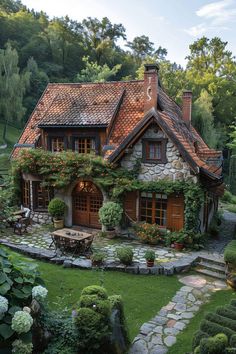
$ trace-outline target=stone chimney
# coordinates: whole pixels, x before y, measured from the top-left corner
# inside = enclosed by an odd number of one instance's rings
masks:
[[[183,119],[188,126],[189,126],[191,122],[192,106],[192,91],[188,90],[186,90],[183,92],[182,105],[182,113]]]
[[[144,79],[144,111],[145,113],[151,109],[152,107],[157,108],[158,85],[158,76],[159,66],[156,64],[145,64]]]

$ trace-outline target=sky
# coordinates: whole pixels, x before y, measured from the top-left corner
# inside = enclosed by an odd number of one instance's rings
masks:
[[[228,48],[236,56],[236,0],[222,0],[218,1],[194,0],[22,0],[22,3],[31,9],[38,11],[42,10],[48,14],[50,18],[68,15],[72,19],[79,21],[87,17],[96,17],[100,19],[103,17],[108,17],[112,23],[122,23],[126,29],[127,38],[130,42],[135,36],[146,35],[154,43],[156,48],[160,45],[168,50],[168,59],[184,66],[186,62],[185,59],[189,52],[189,45],[199,38],[203,36],[210,38],[217,36],[223,40],[228,42]]]

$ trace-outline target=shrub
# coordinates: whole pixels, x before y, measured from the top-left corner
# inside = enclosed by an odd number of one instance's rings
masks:
[[[214,323],[204,319],[202,321],[200,325],[200,329],[204,332],[205,332],[210,336],[214,336],[219,333],[223,333],[224,334],[230,339],[231,336],[235,333],[234,331],[230,329],[220,325],[216,323]]]
[[[64,201],[58,198],[54,198],[49,202],[48,209],[49,214],[53,217],[57,219],[61,219],[62,218],[64,214],[66,209],[66,205]]]
[[[148,261],[154,261],[155,259],[155,252],[152,250],[147,250],[144,255],[144,258]]]
[[[231,336],[230,341],[230,347],[236,348],[236,334],[235,334]]]
[[[231,206],[227,206],[227,210],[233,213],[236,213],[236,205],[229,205]]]
[[[228,318],[222,316],[215,313],[209,313],[204,317],[208,320],[212,322],[217,323],[223,326],[231,329],[235,331],[236,331],[236,321],[232,319],[228,319]]]
[[[99,299],[97,295],[84,295],[80,297],[80,307],[86,308],[90,308],[102,315],[105,316],[110,316],[111,310],[111,308],[109,300]]]
[[[133,256],[133,251],[131,247],[124,247],[120,248],[117,248],[116,250],[116,254],[122,264],[128,265],[132,264]]]
[[[232,264],[235,269],[236,267],[236,240],[232,240],[226,247],[224,253],[224,258],[225,262],[230,263]]]
[[[200,353],[201,354],[223,354],[225,351],[228,341],[227,336],[224,336],[226,335],[220,333],[213,337],[201,339],[200,346],[199,345]]]
[[[135,230],[138,237],[142,242],[152,244],[157,244],[163,242],[165,238],[163,232],[161,232],[159,226],[155,224],[143,223],[141,224],[136,224],[134,227]]]
[[[78,310],[78,314],[76,318],[76,325],[78,333],[78,348],[80,353],[94,353],[98,352],[99,348],[103,346],[108,339],[111,332],[110,331],[109,320],[100,314],[89,308],[81,308]]]
[[[105,254],[101,252],[94,252],[91,257],[92,262],[102,263],[103,262],[105,258]]]
[[[192,344],[192,348],[193,350],[197,347],[198,347],[202,338],[207,338],[210,336],[207,333],[200,330],[198,330],[198,331],[194,333]]]
[[[230,306],[227,306],[223,307],[219,307],[216,309],[216,313],[219,315],[226,317],[233,320],[236,320],[236,307],[234,310],[234,308]]]
[[[32,343],[25,343],[20,340],[16,339],[12,344],[12,353],[21,354],[31,354],[33,349],[33,347]]]
[[[230,303],[231,306],[236,307],[236,299],[232,299]]]
[[[108,297],[106,289],[102,287],[96,285],[92,285],[87,287],[82,290],[81,296],[88,295],[96,295],[101,299],[107,299]]]
[[[221,199],[222,201],[227,203],[231,203],[231,201],[233,196],[230,191],[225,190],[224,194]]]
[[[33,323],[33,319],[30,314],[24,311],[16,311],[12,319],[12,324],[11,326],[13,330],[20,334],[29,332]]]
[[[102,225],[113,228],[114,227],[119,225],[121,221],[123,212],[123,210],[119,203],[111,202],[107,202],[103,204],[103,205],[99,210],[99,219]]]

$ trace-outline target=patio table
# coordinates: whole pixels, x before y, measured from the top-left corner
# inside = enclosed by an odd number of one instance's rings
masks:
[[[55,231],[51,233],[52,241],[52,245],[54,242],[56,249],[59,248],[62,250],[63,254],[65,254],[65,251],[69,249],[69,250],[73,249],[73,255],[80,252],[79,251],[79,250],[83,250],[83,246],[86,240],[90,239],[93,236],[89,233],[74,230],[72,229],[64,228]]]

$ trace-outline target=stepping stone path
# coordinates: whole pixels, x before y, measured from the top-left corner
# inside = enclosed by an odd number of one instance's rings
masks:
[[[212,293],[212,292],[223,289],[227,287],[225,283],[219,280],[214,280],[203,276],[193,275],[192,275],[179,278],[180,282],[184,284],[167,305],[163,307],[157,314],[157,315],[148,322],[143,324],[140,329],[140,332],[133,342],[129,354],[165,354],[168,352],[168,348],[175,344],[177,335],[184,330],[186,326],[194,316],[202,304],[208,301]]]

